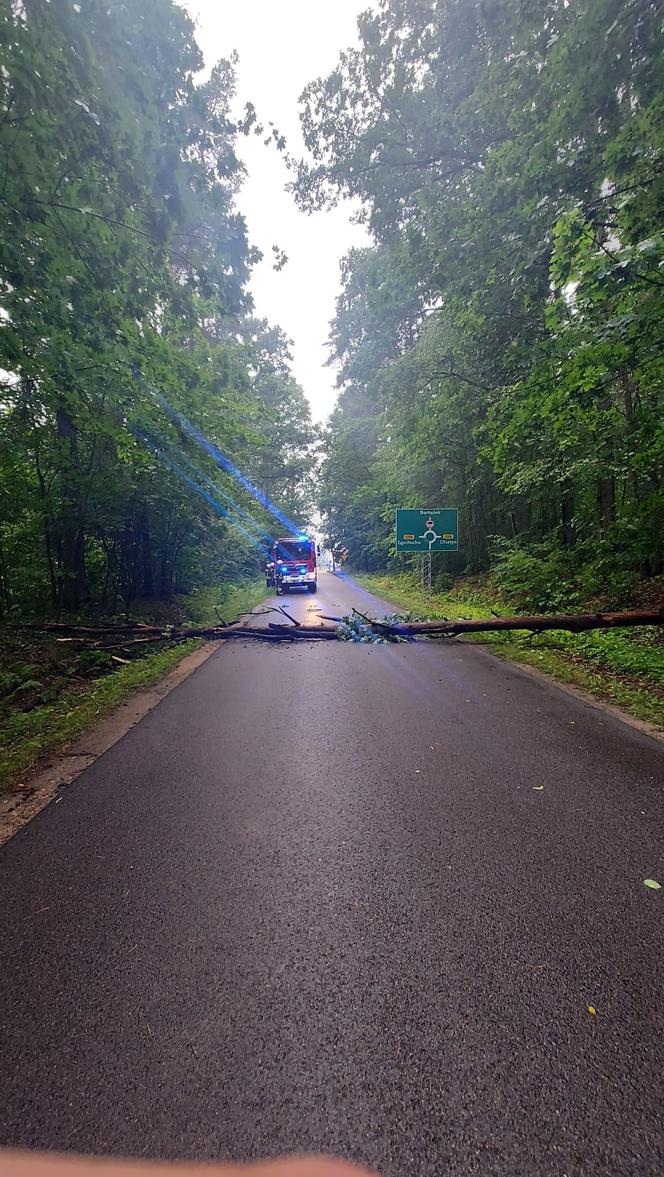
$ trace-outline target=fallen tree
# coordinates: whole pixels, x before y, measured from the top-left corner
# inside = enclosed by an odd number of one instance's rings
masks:
[[[620,612],[601,612],[573,615],[539,615],[495,616],[478,620],[445,618],[421,621],[412,621],[396,617],[373,619],[355,610],[347,617],[322,616],[319,625],[301,624],[283,608],[271,608],[239,616],[234,622],[201,627],[162,627],[136,622],[107,623],[98,625],[50,622],[29,624],[21,627],[51,634],[59,642],[71,642],[88,649],[140,654],[151,644],[181,642],[193,639],[219,640],[250,639],[271,642],[304,640],[407,641],[419,637],[442,638],[471,633],[523,630],[535,634],[546,631],[563,630],[576,633],[596,629],[650,625],[664,625],[664,610],[635,610]],[[275,612],[282,616],[284,620],[262,626],[250,624],[259,616]]]
[[[192,639],[225,640],[250,638],[270,642],[291,641],[299,639],[337,639],[337,627],[329,625],[301,625],[283,608],[268,608],[241,615],[233,622],[219,621],[216,625],[197,627],[151,625],[136,621],[108,622],[97,624],[78,624],[74,622],[43,622],[27,623],[14,627],[49,634],[59,643],[73,643],[79,647],[101,651],[119,650],[129,654],[144,652],[144,647],[154,644],[184,642]],[[283,623],[270,622],[266,626],[252,625],[251,621],[265,614],[275,612],[283,616]]]
[[[380,632],[403,636],[453,636],[465,633],[497,631],[524,630],[535,633],[553,630],[564,630],[572,632],[582,632],[595,629],[649,625],[664,625],[664,610],[633,610],[623,612],[602,612],[572,615],[522,615],[502,617],[497,615],[479,620],[463,619],[451,620],[446,618],[424,621],[387,622],[365,618],[372,627]]]

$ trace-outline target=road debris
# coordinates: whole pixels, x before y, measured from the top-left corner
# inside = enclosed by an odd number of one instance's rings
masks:
[[[31,623],[20,627],[52,634],[58,642],[74,643],[95,650],[120,650],[124,656],[144,652],[146,646],[162,643],[184,642],[193,638],[204,638],[210,640],[252,639],[271,642],[302,640],[337,640],[373,644],[408,642],[418,637],[449,638],[466,633],[512,630],[527,630],[534,634],[550,630],[566,630],[571,632],[643,625],[664,625],[664,610],[635,610],[623,612],[570,615],[546,615],[495,617],[478,620],[460,619],[417,620],[410,615],[388,615],[381,619],[371,618],[355,609],[349,614],[340,618],[319,615],[319,624],[301,624],[282,607],[269,607],[247,614],[240,614],[234,622],[205,627],[154,626],[138,622],[102,623],[95,625],[78,625],[74,623]],[[279,613],[284,620],[261,626],[251,624],[251,620],[268,613]]]

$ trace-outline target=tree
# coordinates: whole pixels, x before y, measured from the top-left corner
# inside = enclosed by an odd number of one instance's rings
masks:
[[[510,548],[544,545],[544,553],[564,552],[571,577],[593,562],[595,583],[606,583],[607,567],[651,573],[662,569],[662,444],[661,289],[664,109],[657,80],[662,40],[655,4],[607,0],[581,9],[562,0],[530,5],[461,0],[387,0],[360,19],[360,48],[343,54],[335,71],[305,89],[301,121],[311,161],[300,164],[293,189],[302,207],[319,207],[343,194],[360,200],[374,248],[348,257],[332,337],[343,387],[361,387],[381,419],[380,430],[356,465],[358,481],[347,500],[355,505],[379,483],[388,503],[396,485],[416,501],[459,504],[468,567],[487,567],[494,535]],[[331,452],[349,447],[343,399],[327,444]],[[335,497],[328,479],[326,502]]]
[[[256,254],[234,202],[243,171],[234,149],[240,129],[229,116],[235,80],[232,62],[220,61],[204,84],[197,81],[203,63],[189,18],[172,0],[70,2],[29,0],[0,9],[0,144],[3,162],[0,180],[0,367],[5,373],[0,391],[0,582],[2,607],[77,609],[84,604],[113,609],[118,601],[186,588],[203,577],[255,572],[261,560],[257,531],[242,531],[229,499],[248,512],[248,496],[164,411],[164,403],[193,420],[217,447],[248,464],[264,451],[265,391],[255,379],[268,346],[248,344],[244,326],[252,309],[246,283]],[[296,454],[314,443],[301,395],[285,371],[271,411],[273,425],[297,403],[299,435],[281,461],[279,490],[309,473]]]

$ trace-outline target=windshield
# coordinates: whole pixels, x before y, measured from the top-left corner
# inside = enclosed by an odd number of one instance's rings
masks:
[[[311,557],[311,546],[309,542],[283,542],[279,541],[277,545],[277,554],[279,560],[288,561],[308,561]]]

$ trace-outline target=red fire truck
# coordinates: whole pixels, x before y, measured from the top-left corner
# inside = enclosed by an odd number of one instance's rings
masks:
[[[285,592],[294,587],[306,588],[311,594],[317,591],[317,543],[306,535],[296,536],[279,538],[275,541],[271,559],[266,566],[266,582],[268,587],[276,587],[278,592]]]

